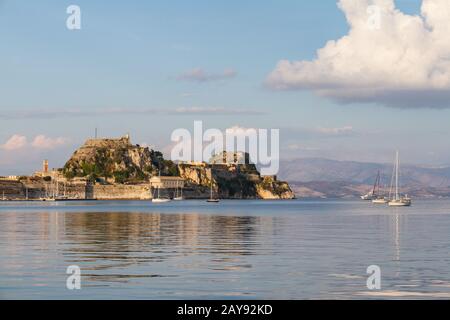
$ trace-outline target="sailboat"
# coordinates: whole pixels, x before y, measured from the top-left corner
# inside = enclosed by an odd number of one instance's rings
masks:
[[[155,203],[165,203],[170,202],[170,199],[166,198],[161,198],[160,195],[160,187],[157,187],[157,197],[152,199],[152,202]]]
[[[372,191],[366,194],[361,196],[361,199],[366,201],[370,201],[374,199],[374,194],[376,183],[376,181],[374,187]]]
[[[178,186],[178,182],[177,184],[176,193],[174,198],[172,199],[175,201],[180,201],[184,200],[183,195],[183,189],[181,186],[180,190],[180,194],[178,194],[179,187]]]
[[[361,199],[367,201],[373,200],[373,195],[370,191],[368,194],[364,195],[361,196]]]
[[[166,198],[161,198],[160,193],[160,186],[158,186],[157,189],[157,198],[153,197],[152,202],[153,203],[166,203],[171,201],[170,199]],[[159,169],[159,177],[161,177],[161,174]]]
[[[381,178],[380,171],[378,171],[377,177],[375,182],[374,187],[372,194],[373,196],[372,203],[377,204],[384,204],[388,203],[388,201],[381,193]]]
[[[212,173],[211,171],[211,175],[210,192],[210,199],[207,200],[207,202],[212,203],[218,203],[221,201],[218,199],[213,197],[213,184],[212,177]]]
[[[404,197],[399,195],[399,153],[397,150],[396,154],[396,158],[391,181],[391,187],[389,197],[390,201],[388,202],[389,206],[394,207],[404,207],[411,206],[412,202],[412,201],[406,194]],[[393,196],[393,187],[395,183],[395,193]]]

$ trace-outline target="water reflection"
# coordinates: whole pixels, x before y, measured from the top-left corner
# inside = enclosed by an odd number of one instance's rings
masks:
[[[131,279],[162,277],[177,277],[180,272],[166,263],[181,263],[181,267],[188,270],[202,268],[218,271],[248,269],[252,265],[239,257],[255,255],[263,244],[261,228],[263,225],[266,231],[272,224],[273,217],[206,216],[197,214],[123,213],[116,212],[106,213],[82,213],[46,212],[34,215],[8,215],[8,223],[12,229],[10,235],[15,237],[19,234],[27,234],[36,238],[35,252],[49,252],[61,254],[65,265],[77,264],[82,266],[84,280],[96,282],[126,282]],[[23,239],[11,238],[7,241],[11,244],[21,244]],[[24,230],[32,225],[32,230]],[[45,264],[38,267],[48,268]]]
[[[450,294],[448,270],[450,266],[448,251],[450,244],[450,202],[428,207],[417,205],[407,211],[388,210],[358,202],[317,202],[313,203],[291,202],[240,202],[205,208],[195,201],[188,209],[179,205],[155,210],[154,206],[141,209],[142,203],[130,203],[134,210],[126,211],[115,203],[98,204],[85,208],[44,207],[19,210],[19,206],[0,209],[0,298],[70,298],[79,294],[81,298],[167,298],[171,299],[236,298],[273,298],[278,299],[376,297],[390,296],[419,297],[445,297]],[[66,268],[70,265],[79,265],[82,271],[82,293],[70,292],[65,288]],[[373,264],[381,266],[383,293],[366,292],[367,267]]]

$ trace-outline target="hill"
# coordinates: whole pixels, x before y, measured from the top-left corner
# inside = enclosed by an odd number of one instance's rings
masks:
[[[380,171],[382,176],[382,184],[389,186],[390,184],[393,165],[389,164],[367,163],[348,161],[341,161],[319,158],[305,158],[281,162],[280,177],[288,180],[298,196],[339,198],[346,197],[355,197],[368,191],[373,184],[378,171]],[[407,164],[401,165],[401,184],[404,190],[414,196],[425,197],[446,197],[450,196],[450,167],[433,168]]]

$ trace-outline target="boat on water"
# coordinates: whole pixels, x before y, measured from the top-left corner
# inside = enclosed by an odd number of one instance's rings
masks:
[[[379,180],[379,176],[380,174],[378,171],[378,175],[375,182],[372,190],[368,193],[364,195],[360,196],[362,200],[367,201],[372,201],[377,198],[376,193],[376,187]]]
[[[370,192],[364,195],[360,196],[361,199],[365,201],[371,201],[375,198],[374,196],[374,192],[375,186]]]
[[[377,204],[386,204],[388,203],[388,199],[382,194],[381,181],[381,175],[379,170],[377,176],[377,177],[375,182],[372,194],[373,195],[372,199],[372,203]]]
[[[152,203],[166,203],[171,201],[170,199],[166,198],[154,198],[153,200],[152,198]]]
[[[162,198],[160,194],[160,186],[159,186],[155,189],[157,189],[157,194],[156,198],[153,194],[152,203],[166,203],[171,201],[171,199],[167,198]],[[160,170],[159,171],[159,177],[161,177]]]
[[[175,201],[182,201],[184,200],[183,193],[183,188],[180,188],[178,187],[178,183],[177,182],[177,186],[175,195],[173,199]],[[179,188],[180,190],[180,194],[179,192]]]
[[[384,198],[380,198],[374,199],[373,198],[372,203],[377,204],[387,204],[389,202],[388,199],[387,199],[383,197]]]
[[[157,196],[152,198],[152,203],[166,203],[172,201],[168,198],[162,198],[160,194],[160,187],[158,187],[157,190]]]
[[[373,195],[370,191],[368,194],[364,195],[361,196],[361,199],[366,201],[370,201],[373,200]]]
[[[211,171],[211,175],[210,192],[210,198],[206,201],[209,203],[219,203],[220,201],[219,199],[213,196],[213,184],[212,177],[212,173]]]
[[[412,202],[412,199],[407,196],[409,195],[402,196],[399,192],[399,153],[397,150],[396,155],[396,157],[392,176],[391,181],[391,185],[388,205],[391,207],[407,207],[411,206]]]

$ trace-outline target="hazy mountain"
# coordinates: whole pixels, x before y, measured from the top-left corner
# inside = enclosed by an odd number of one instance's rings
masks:
[[[373,184],[378,171],[382,173],[382,184],[389,187],[393,168],[393,164],[387,164],[367,163],[347,161],[339,161],[320,158],[304,158],[294,160],[284,161],[281,163],[279,177],[290,182],[299,196],[323,197],[353,197],[368,191]],[[401,167],[401,176],[400,180],[403,190],[417,196],[427,197],[436,196],[450,196],[450,167],[434,168],[430,168],[413,165],[403,164]]]

